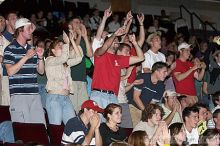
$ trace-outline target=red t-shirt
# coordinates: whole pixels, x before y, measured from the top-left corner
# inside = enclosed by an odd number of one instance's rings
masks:
[[[195,82],[194,77],[194,72],[195,72],[194,70],[191,74],[184,79],[180,81],[179,81],[175,78],[174,74],[173,74],[174,84],[175,82],[176,92],[178,93],[187,95],[196,96],[196,90],[194,80]],[[176,59],[176,67],[173,71],[173,73],[177,72],[183,73],[187,71],[192,67],[193,67],[193,63],[188,61],[184,62],[180,61],[182,60]]]
[[[101,56],[94,56],[94,70],[92,84],[92,89],[99,89],[113,91],[117,96],[118,94],[120,81],[121,69],[128,67],[129,67],[129,56],[122,56],[108,53],[107,51],[106,53]]]
[[[128,79],[127,82],[129,83],[133,83],[135,81],[136,77],[136,64],[135,66],[132,70],[131,74]],[[137,56],[137,54],[135,48],[132,47],[130,51],[130,55],[133,56]]]

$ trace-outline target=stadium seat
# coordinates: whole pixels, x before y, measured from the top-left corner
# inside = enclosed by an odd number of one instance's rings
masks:
[[[0,105],[0,114],[1,112],[0,117],[0,123],[4,121],[11,121],[11,118],[9,110],[9,106],[6,106]]]
[[[22,123],[14,122],[12,123],[15,139],[15,141],[21,140],[24,144],[27,143],[32,143],[45,144],[49,144],[49,140],[48,138],[47,131],[44,124],[38,123]]]
[[[64,125],[62,124],[63,125],[58,125],[48,124],[47,128],[48,126],[48,132],[50,139],[50,141],[52,145],[60,145],[61,143],[62,135],[64,131]]]

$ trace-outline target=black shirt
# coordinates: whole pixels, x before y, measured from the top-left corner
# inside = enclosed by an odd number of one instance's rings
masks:
[[[103,146],[108,146],[113,142],[118,141],[122,141],[126,139],[126,134],[124,129],[120,127],[119,126],[119,130],[116,132],[115,132],[109,128],[106,124],[107,123],[102,123],[100,126],[100,133],[102,138]]]

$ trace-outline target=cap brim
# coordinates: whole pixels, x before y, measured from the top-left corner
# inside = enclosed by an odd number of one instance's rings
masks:
[[[99,113],[103,113],[105,111],[103,109],[98,107],[94,107],[93,110],[97,111]]]

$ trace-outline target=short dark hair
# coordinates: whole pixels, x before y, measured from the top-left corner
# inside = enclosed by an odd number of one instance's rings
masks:
[[[198,103],[194,105],[198,108],[199,111],[201,108],[206,108],[208,111],[208,107],[204,104],[202,103]]]
[[[212,96],[212,99],[214,106],[217,106],[216,101],[218,101],[220,96],[220,91],[215,92]]]
[[[154,63],[152,67],[152,73],[154,73],[156,71],[161,69],[165,67],[168,68],[168,65],[164,62],[160,61],[155,63]]]
[[[187,98],[187,96],[185,95],[179,95],[181,96],[177,96],[178,101],[181,102],[182,100]]]
[[[219,134],[218,130],[216,129],[207,129],[201,136],[199,139],[199,144],[206,146],[207,145],[208,146],[207,141],[207,139],[211,139],[215,136]]]
[[[131,48],[128,44],[124,43],[120,43],[119,48],[118,46],[117,50],[122,51],[124,47],[128,47],[130,49]]]
[[[213,118],[217,118],[218,114],[220,114],[220,109],[216,109],[213,113]]]
[[[148,119],[151,119],[154,113],[155,114],[156,113],[156,109],[160,110],[161,114],[161,119],[163,115],[163,108],[160,106],[156,104],[147,104],[145,108],[142,112],[142,115],[141,120],[144,122],[148,122]]]
[[[184,122],[185,122],[185,118],[190,116],[192,112],[195,113],[199,113],[199,109],[195,106],[190,106],[192,107],[188,107],[184,108],[183,112],[182,113],[182,117]]]
[[[69,24],[75,19],[79,19],[81,21],[82,20],[80,16],[74,16],[70,18],[69,19],[67,22]]]
[[[109,121],[108,113],[109,114],[111,115],[113,112],[115,108],[119,108],[122,112],[122,107],[120,105],[113,103],[109,103],[111,104],[108,104],[106,108],[104,110],[104,114],[103,115],[106,120]]]

